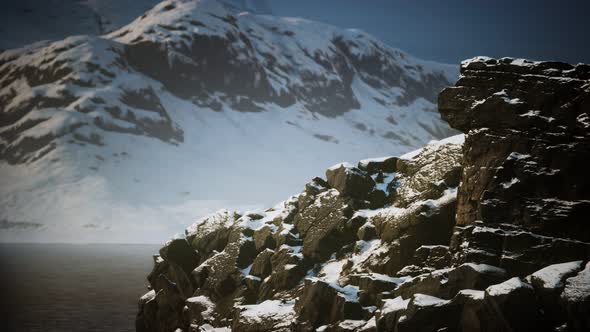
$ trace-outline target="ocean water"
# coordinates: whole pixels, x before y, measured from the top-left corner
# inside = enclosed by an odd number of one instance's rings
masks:
[[[0,244],[0,332],[27,332],[31,331],[56,332],[100,331],[119,332],[135,331],[134,324],[138,297],[148,291],[146,277],[153,265],[152,254],[157,253],[159,245],[149,245],[93,244],[89,245],[67,244]]]

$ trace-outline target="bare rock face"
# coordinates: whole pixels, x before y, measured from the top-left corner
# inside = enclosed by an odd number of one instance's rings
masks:
[[[467,133],[431,143],[419,150],[401,156],[364,160],[357,165],[339,164],[326,171],[326,180],[314,177],[301,192],[269,210],[239,213],[222,210],[198,221],[187,229],[186,238],[173,240],[162,249],[149,276],[150,291],[140,299],[137,332],[210,331],[215,328],[238,331],[344,331],[351,332],[404,331],[588,331],[590,239],[584,213],[590,200],[590,183],[584,173],[587,164],[590,122],[587,118],[590,70],[587,66],[531,62],[523,60],[477,58],[462,64],[463,78],[440,95],[441,113],[454,127]]]
[[[577,239],[586,242],[590,241],[590,225],[583,220],[590,210],[590,179],[587,175],[587,170],[590,165],[590,84],[590,67],[586,65],[574,66],[562,63],[548,62],[535,62],[506,58],[500,59],[476,58],[463,62],[461,69],[462,76],[454,87],[447,88],[439,95],[439,109],[442,116],[453,127],[466,133],[464,164],[470,166],[464,168],[458,196],[457,225],[468,225],[479,219],[488,224],[508,223],[523,226],[530,231],[544,235]]]

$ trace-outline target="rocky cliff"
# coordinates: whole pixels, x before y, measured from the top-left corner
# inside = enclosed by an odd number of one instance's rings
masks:
[[[222,210],[187,227],[186,236],[168,241],[154,258],[154,269],[148,277],[151,289],[140,299],[136,331],[525,331],[584,331],[590,329],[590,256],[589,229],[584,217],[589,205],[590,184],[584,171],[588,166],[590,70],[589,66],[507,59],[476,58],[461,64],[461,77],[455,86],[444,90],[439,97],[440,112],[451,126],[466,133],[426,145],[423,149],[401,156],[360,161],[358,165],[340,164],[326,170],[326,179],[316,178],[304,186],[304,191],[268,210],[244,212]]]

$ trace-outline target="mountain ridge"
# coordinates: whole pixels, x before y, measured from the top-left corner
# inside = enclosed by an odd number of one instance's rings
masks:
[[[104,36],[77,36],[54,42],[42,42],[20,49],[0,53],[0,106],[0,151],[3,180],[2,204],[6,207],[0,218],[5,221],[2,239],[45,238],[67,233],[69,240],[112,238],[98,234],[127,233],[125,223],[136,225],[135,231],[142,232],[151,227],[171,231],[186,218],[194,218],[224,205],[223,200],[269,204],[316,170],[341,160],[360,159],[376,155],[404,153],[435,138],[441,138],[454,133],[435,111],[435,95],[457,75],[453,67],[419,60],[385,45],[366,34],[300,19],[246,13],[217,1],[164,1],[126,26]],[[9,225],[42,225],[29,234],[11,232]],[[174,220],[175,225],[158,225],[166,216]],[[59,232],[60,225],[68,225],[68,232]],[[237,173],[250,174],[251,181]],[[294,176],[284,176],[287,168]]]

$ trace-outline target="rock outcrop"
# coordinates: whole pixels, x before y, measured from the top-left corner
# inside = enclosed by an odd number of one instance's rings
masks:
[[[265,211],[233,212],[223,210],[200,220],[187,229],[185,238],[168,242],[155,259],[154,269],[148,278],[151,290],[140,299],[136,330],[153,332],[234,330],[243,331],[585,331],[590,329],[588,317],[590,296],[590,228],[583,217],[590,203],[590,182],[584,172],[590,162],[588,146],[590,134],[590,67],[509,59],[476,58],[462,63],[462,79],[439,95],[441,114],[451,125],[467,134],[431,143],[421,149],[402,156],[360,161],[356,166],[345,163],[327,169],[326,180],[317,177],[307,184],[303,192]]]
[[[590,241],[590,224],[586,222],[584,216],[590,212],[590,177],[586,175],[590,160],[590,66],[548,62],[533,62],[524,60],[477,58],[462,63],[461,77],[455,86],[444,90],[439,97],[439,110],[442,116],[453,127],[467,134],[464,152],[465,166],[458,195],[457,225],[468,225],[479,219],[488,224],[507,223],[522,226],[535,233],[550,236],[575,238],[586,242]]]

